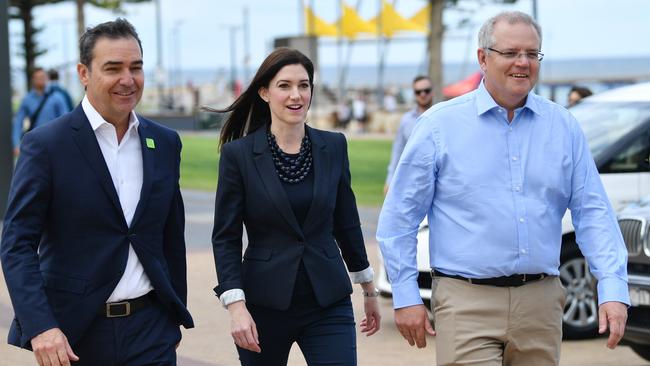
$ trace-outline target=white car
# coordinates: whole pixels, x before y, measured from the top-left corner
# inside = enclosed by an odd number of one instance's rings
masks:
[[[580,103],[570,109],[580,123],[588,141],[603,183],[615,210],[619,210],[628,203],[650,194],[650,173],[648,169],[648,158],[650,154],[650,82],[618,88],[583,99]],[[560,277],[567,290],[567,303],[564,311],[563,330],[565,338],[583,338],[597,335],[598,322],[596,281],[589,271],[588,266],[577,246],[568,210],[562,221],[563,230],[560,271]],[[427,302],[431,299],[431,283],[428,244],[428,228],[426,218],[421,225],[417,236],[418,242],[417,258],[419,271],[418,282],[422,298]],[[377,284],[381,294],[385,296],[391,296],[391,288],[384,266],[380,270]]]

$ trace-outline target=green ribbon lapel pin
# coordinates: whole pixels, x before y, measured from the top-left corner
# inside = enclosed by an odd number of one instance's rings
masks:
[[[146,143],[147,147],[151,149],[155,149],[155,143],[153,139],[151,138],[146,138]]]

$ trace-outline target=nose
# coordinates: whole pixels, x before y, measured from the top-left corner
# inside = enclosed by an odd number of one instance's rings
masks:
[[[125,70],[120,77],[119,83],[122,85],[129,86],[134,84],[134,77],[133,73],[129,70]]]
[[[524,66],[528,66],[531,64],[531,60],[527,57],[526,53],[522,53],[524,52],[517,54],[515,61],[516,64]]]
[[[290,97],[292,100],[296,100],[300,98],[300,93],[297,86],[296,87],[292,87],[290,93]]]

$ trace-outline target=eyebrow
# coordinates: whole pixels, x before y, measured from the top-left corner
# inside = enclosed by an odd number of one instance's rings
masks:
[[[285,82],[290,83],[291,81],[292,80],[287,80],[281,79],[276,82],[276,84],[283,82]],[[303,80],[299,80],[299,82],[309,82],[309,79],[301,79]]]
[[[102,67],[111,66],[116,66],[124,64],[124,62],[118,61],[106,61],[102,66]],[[130,65],[143,65],[143,61],[141,60],[132,61]]]

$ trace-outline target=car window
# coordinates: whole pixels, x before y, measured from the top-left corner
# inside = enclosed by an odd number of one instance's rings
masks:
[[[595,159],[609,146],[641,124],[650,120],[650,103],[642,102],[627,103],[611,102],[589,102],[585,101],[569,109],[579,122],[584,132],[589,144],[592,154]]]
[[[650,150],[650,140],[646,134],[642,134],[637,138],[626,148],[603,166],[600,170],[600,173],[617,173],[636,172],[647,171],[647,164],[648,154]]]

